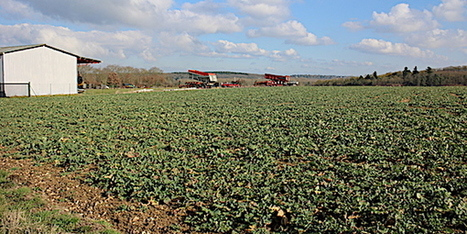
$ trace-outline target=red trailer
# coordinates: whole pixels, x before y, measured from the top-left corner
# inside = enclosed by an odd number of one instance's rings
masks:
[[[214,73],[209,73],[196,70],[188,70],[189,75],[190,73],[190,78],[201,81],[209,83],[216,83],[217,81],[217,75]]]
[[[199,82],[186,82],[185,84],[181,85],[179,85],[179,88],[204,88],[206,87],[205,83],[201,82],[197,81]]]
[[[209,88],[220,85],[217,81],[217,74],[213,73],[204,72],[196,70],[188,70],[189,77],[190,79],[197,80],[196,82],[187,82],[183,85],[179,85],[180,88],[194,88],[192,87],[201,88]]]
[[[231,81],[233,82],[222,83],[221,86],[222,87],[241,87],[241,83],[238,81]]]
[[[197,81],[184,82],[186,83],[184,84],[179,85],[179,88],[210,88],[214,86],[218,86],[217,77],[215,73],[209,73],[196,70],[188,70],[189,78]]]
[[[269,79],[266,81],[259,81],[255,82],[254,86],[282,86],[291,79],[290,78],[289,76],[275,75],[266,73],[264,76],[265,79]]]
[[[271,74],[266,73],[264,76],[265,79],[268,79],[268,81],[259,81],[255,82],[255,86],[262,86],[260,85],[267,86],[281,86],[288,85],[288,86],[292,85],[296,85],[299,83],[297,82],[291,82],[290,80],[290,76],[281,75],[277,75]]]
[[[266,81],[256,81],[254,84],[254,86],[279,86],[273,81],[270,80]]]
[[[290,76],[277,75],[269,74],[266,73],[264,76],[265,79],[268,79],[273,81],[278,84],[284,85],[286,83],[290,81]]]

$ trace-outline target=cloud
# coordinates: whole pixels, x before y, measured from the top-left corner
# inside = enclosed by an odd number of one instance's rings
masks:
[[[435,29],[430,31],[421,33],[417,33],[409,35],[406,40],[411,44],[412,44],[427,48],[454,48],[467,47],[467,31],[459,29],[455,30],[451,29],[445,30],[439,29]]]
[[[436,55],[435,53],[429,50],[423,50],[417,47],[413,47],[407,44],[403,43],[394,43],[382,40],[372,39],[364,39],[357,44],[351,45],[351,49],[357,50],[363,52],[375,54],[379,54],[399,56],[405,56],[419,58],[431,58],[448,59],[444,57]]]
[[[208,14],[215,15],[222,11],[223,7],[224,7],[223,4],[218,3],[214,2],[211,0],[205,0],[207,1],[202,1],[194,3],[190,3],[188,2],[183,4],[181,8],[192,12],[201,12],[204,14]]]
[[[73,31],[65,27],[60,27],[45,25],[17,24],[19,25],[0,25],[0,44],[20,45],[25,44],[40,44],[45,43],[83,56],[98,57],[110,56],[120,58],[125,58],[131,55],[140,55],[144,50],[150,46],[152,38],[138,31],[128,31],[106,32],[99,31],[81,32]]]
[[[411,32],[431,30],[436,28],[440,26],[438,22],[433,19],[433,14],[427,10],[421,11],[410,9],[408,4],[401,3],[393,7],[389,13],[379,13],[373,12],[373,19],[370,23],[370,25],[379,31],[387,32],[406,33]]]
[[[34,19],[47,18],[44,16],[36,12],[28,5],[24,3],[18,2],[14,0],[4,0],[0,1],[0,15],[5,18],[10,19],[15,19],[13,20],[28,18]]]
[[[334,59],[330,60],[325,60],[315,61],[307,63],[302,64],[301,67],[306,69],[308,70],[313,68],[314,70],[317,69],[321,69],[335,73],[336,72],[338,72],[343,69],[347,69],[354,70],[364,68],[364,70],[373,69],[379,65],[372,62],[366,61],[357,61],[341,59]],[[352,72],[348,74],[354,74],[356,73]],[[341,75],[343,75],[342,72]],[[338,74],[333,74],[336,75]]]
[[[156,35],[151,36],[137,30],[111,32],[95,31],[83,32],[70,30],[69,28],[43,25],[19,24],[17,25],[0,25],[0,44],[10,45],[39,44],[45,43],[83,56],[101,58],[109,57],[109,60],[124,59],[135,56],[139,57],[146,61],[153,61],[162,56],[177,54],[186,55],[195,55],[211,57],[244,58],[263,57],[278,61],[284,61],[290,59],[297,59],[300,57],[297,51],[290,49],[282,51],[278,50],[269,51],[261,48],[255,43],[234,43],[223,39],[211,44],[201,41],[197,37],[186,32],[182,33],[161,32]]]
[[[328,45],[335,44],[335,42],[329,37],[325,37],[319,38],[315,35],[311,33],[307,33],[305,37],[302,37],[294,38],[286,40],[286,43],[291,44],[308,46],[321,45]]]
[[[466,20],[464,15],[466,12],[467,1],[463,0],[443,0],[441,1],[444,2],[437,6],[433,7],[433,13],[438,17],[444,19],[448,21],[462,21]]]
[[[276,26],[265,27],[258,29],[249,30],[246,34],[250,37],[266,37],[281,38],[286,39],[286,43],[293,44],[310,46],[315,45],[324,45],[333,44],[334,42],[328,37],[319,38],[315,35],[306,31],[308,30],[300,22],[293,20],[285,22],[275,25]]]
[[[19,3],[27,4],[36,11],[55,19],[66,20],[70,22],[85,23],[99,25],[123,25],[137,27],[147,26],[153,24],[152,22],[159,22],[163,15],[173,4],[173,0],[102,0],[98,1],[90,0],[82,0],[78,1],[70,0],[63,0],[59,1],[53,0],[15,0]],[[158,19],[159,21],[148,21]]]
[[[232,7],[239,10],[240,14],[247,15],[243,22],[248,25],[271,25],[282,21],[289,17],[290,13],[289,6],[289,0],[227,0],[228,4]]]
[[[242,26],[239,23],[239,18],[232,14],[218,15],[213,15],[201,14],[185,10],[177,10],[172,12],[166,16],[166,23],[161,29],[171,31],[182,31],[189,32],[195,34],[202,34],[225,33],[230,33],[239,32],[242,30]]]
[[[344,66],[348,65],[353,66],[372,66],[375,64],[372,62],[367,62],[369,61],[363,62],[351,61],[335,59],[331,61],[334,66]]]
[[[289,21],[269,27],[264,27],[260,29],[250,30],[248,32],[248,36],[253,37],[270,37],[287,38],[296,37],[298,36],[303,37],[307,35],[307,31],[305,27],[300,22],[293,20]]]
[[[209,1],[205,1],[194,4],[184,4],[181,10],[172,10],[173,0],[102,0],[98,1],[90,0],[82,0],[78,1],[72,0],[8,0],[8,5],[3,2],[2,7],[6,6],[10,9],[24,9],[19,12],[8,10],[13,14],[27,16],[28,13],[34,12],[38,15],[46,16],[51,19],[86,25],[96,28],[106,28],[106,27],[126,29],[130,28],[135,29],[161,31],[159,30],[180,31],[185,31],[194,34],[227,33],[238,32],[242,30],[239,20],[233,13],[220,13],[216,11],[220,6]],[[206,10],[202,11],[200,9],[209,5],[213,7]]]
[[[466,17],[465,17],[467,10],[467,0],[442,0],[442,3],[432,8],[432,11],[426,10],[421,11],[410,8],[409,4],[403,3],[394,6],[389,13],[381,13],[373,12],[372,19],[369,23],[369,25],[365,25],[361,22],[351,21],[343,23],[342,26],[347,28],[352,31],[358,31],[367,28],[372,28],[380,32],[399,33],[407,33],[431,31],[437,29],[441,26],[435,17],[449,21],[465,21]]]
[[[234,58],[243,58],[262,57],[266,57],[271,58],[275,60],[282,61],[288,59],[297,59],[300,57],[297,51],[290,49],[283,51],[276,50],[270,51],[261,48],[255,43],[236,43],[224,40],[220,40],[215,43],[213,43],[214,47],[215,53],[210,55],[229,57]]]
[[[202,42],[196,37],[185,32],[177,34],[166,32],[161,32],[158,37],[159,41],[157,46],[162,54],[167,55],[174,53],[189,54],[197,54],[208,53],[211,49],[207,45]]]
[[[345,22],[343,26],[355,31],[365,28],[372,28],[380,32],[396,33],[403,38],[405,43],[393,43],[381,40],[371,39],[366,39],[357,44],[351,46],[351,48],[365,52],[407,56],[426,58],[439,58],[446,61],[447,57],[436,55],[431,50],[424,50],[420,48],[463,48],[467,47],[467,34],[465,30],[459,29],[440,29],[441,25],[436,21],[435,16],[450,21],[460,21],[465,20],[467,0],[442,0],[442,3],[437,6],[433,7],[432,12],[425,10],[422,11],[411,9],[408,4],[399,4],[393,7],[389,13],[379,13],[373,12],[373,20],[370,21],[368,26],[364,26],[361,22]]]
[[[214,42],[215,50],[216,52],[223,53],[244,54],[254,56],[266,56],[270,53],[267,50],[259,48],[257,44],[255,43],[235,43],[228,41],[224,40],[220,40],[215,43]]]
[[[277,61],[286,61],[292,59],[300,59],[300,56],[298,52],[294,49],[287,49],[289,50],[282,51],[278,51],[276,50],[271,52],[271,55],[268,57],[272,58]]]
[[[359,22],[349,21],[351,22],[346,22],[342,24],[342,26],[347,28],[352,31],[359,31],[365,28],[362,24],[363,23]]]

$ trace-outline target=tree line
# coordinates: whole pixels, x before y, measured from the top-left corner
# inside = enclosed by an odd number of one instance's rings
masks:
[[[85,83],[88,88],[98,88],[107,86],[111,88],[119,88],[124,86],[124,84],[131,84],[137,87],[170,87],[175,85],[175,81],[171,77],[166,74],[164,74],[162,70],[156,67],[153,67],[149,69],[140,68],[136,68],[129,66],[110,65],[101,68],[87,65],[78,67],[79,76],[83,78]]]
[[[407,66],[401,71],[383,74],[384,75],[378,75],[376,71],[371,74],[368,74],[364,76],[354,77],[343,79],[335,79],[322,81],[318,81],[313,85],[324,86],[444,86],[463,85],[467,85],[467,66],[450,67],[439,69],[433,69],[428,66],[425,70],[419,71],[416,65],[411,71]]]

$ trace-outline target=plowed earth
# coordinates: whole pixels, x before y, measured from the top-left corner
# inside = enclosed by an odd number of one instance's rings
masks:
[[[46,164],[36,165],[34,161],[25,159],[20,160],[0,157],[0,168],[10,173],[9,177],[16,185],[24,187],[29,187],[38,192],[43,198],[47,204],[45,209],[52,210],[57,210],[68,213],[75,214],[86,220],[105,221],[111,224],[113,228],[123,233],[145,233],[149,234],[168,233],[176,233],[189,232],[187,226],[183,225],[182,218],[186,215],[183,210],[172,209],[166,205],[154,204],[144,204],[124,201],[117,198],[105,195],[104,191],[86,184],[84,180],[86,171],[74,172],[66,172],[61,168]]]

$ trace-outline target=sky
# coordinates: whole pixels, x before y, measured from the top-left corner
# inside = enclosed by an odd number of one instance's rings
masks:
[[[101,66],[116,65],[146,68],[158,67],[165,72],[181,72],[190,69],[205,71],[231,71],[255,73],[293,74],[351,75],[355,76],[371,74],[375,71],[379,74],[417,67],[421,71],[428,67],[437,68],[467,65],[467,0],[409,0],[403,1],[383,0],[203,0],[37,0],[0,0],[0,47],[35,44],[47,44],[86,57],[102,60]]]

